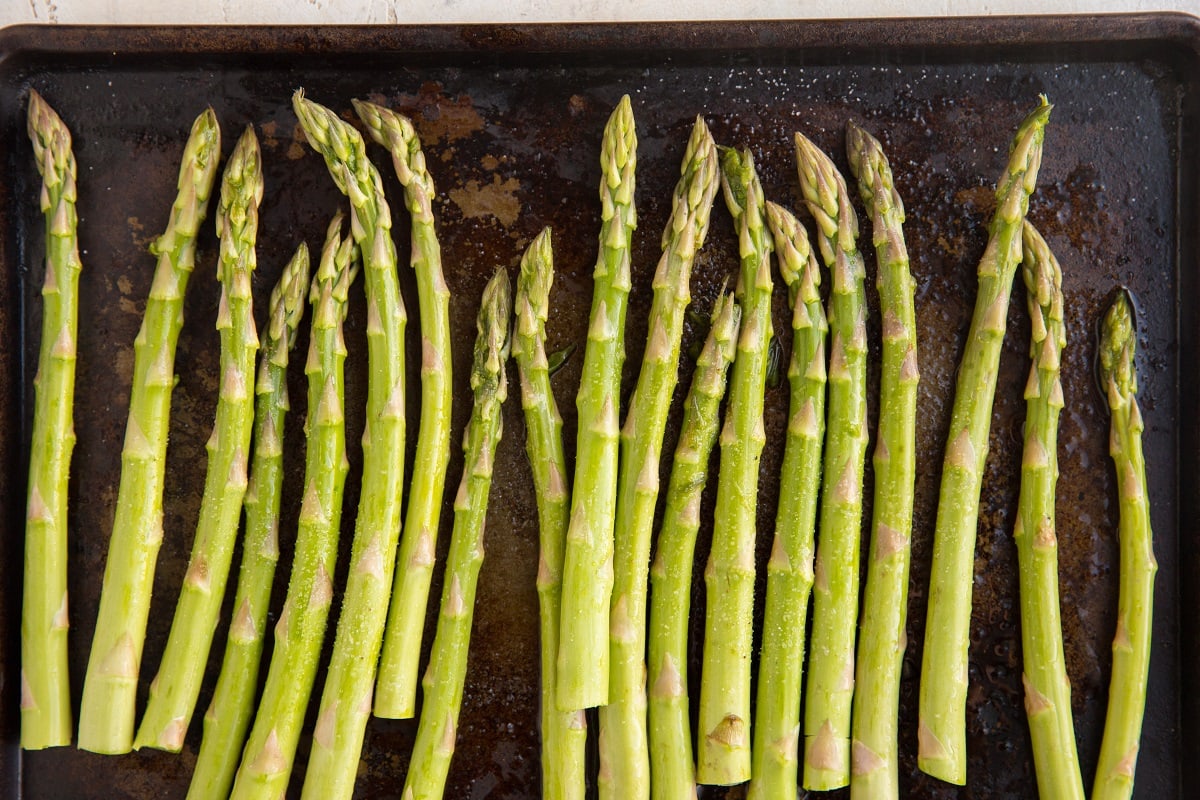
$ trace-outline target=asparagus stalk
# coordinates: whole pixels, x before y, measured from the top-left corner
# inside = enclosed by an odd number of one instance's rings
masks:
[[[351,200],[351,232],[362,253],[367,301],[368,391],[363,449],[363,480],[348,575],[331,658],[319,706],[319,716],[306,773],[303,797],[318,800],[349,798],[353,791],[365,729],[370,714],[377,659],[384,630],[398,538],[403,487],[405,422],[404,343],[406,312],[398,290],[396,253],[390,233],[392,222],[379,174],[367,159],[361,135],[330,110],[308,100],[298,90],[292,102],[310,144],[323,155],[335,183]]]
[[[898,800],[898,708],[906,622],[914,493],[916,405],[919,374],[913,281],[902,227],[906,213],[895,187],[890,165],[878,140],[852,122],[847,126],[847,152],[863,203],[872,221],[882,328],[882,366],[878,431],[873,459],[874,493],[871,539],[861,621],[852,714],[851,797],[863,800]]]
[[[502,435],[501,408],[507,394],[505,364],[508,356],[511,307],[509,280],[501,269],[484,289],[471,375],[474,404],[464,439],[464,471],[455,502],[455,517],[443,588],[439,620],[428,667],[423,680],[423,708],[402,796],[408,800],[425,800],[442,797],[455,743],[457,722],[462,700],[478,575],[484,556],[483,536],[496,447]]]
[[[1146,698],[1151,644],[1154,580],[1157,567],[1153,546],[1145,468],[1141,439],[1144,425],[1137,400],[1136,343],[1134,312],[1127,293],[1120,291],[1101,326],[1100,375],[1111,416],[1110,452],[1118,478],[1120,505],[1119,529],[1120,559],[1120,584],[1116,632],[1113,642],[1113,663],[1106,720],[1092,800],[1126,799],[1131,796]]]
[[[700,504],[707,477],[710,455],[717,436],[728,368],[733,361],[741,315],[732,295],[722,294],[714,305],[710,330],[699,357],[687,397],[667,491],[664,514],[651,575],[649,653],[650,687],[648,710],[652,782],[650,795],[656,800],[697,797],[687,687],[687,643],[695,543],[700,521]]]
[[[655,508],[658,496],[661,446],[677,378],[679,354],[693,262],[706,237],[712,205],[720,181],[716,147],[704,121],[698,117],[687,145],[673,199],[673,209],[662,238],[662,253],[653,282],[654,295],[648,322],[648,337],[641,369],[621,434],[615,527],[614,585],[611,608],[609,704],[599,709],[600,751],[599,789],[601,798],[647,799],[650,793],[650,762],[646,726],[646,626],[647,576]]]
[[[611,115],[603,135],[601,155],[602,180],[600,190],[602,217],[599,254],[593,275],[594,285],[587,346],[584,357],[583,382],[577,394],[578,424],[576,464],[564,566],[558,661],[558,708],[568,711],[607,704],[609,695],[609,622],[613,577],[613,523],[615,511],[619,440],[620,377],[624,359],[624,326],[630,282],[630,239],[637,220],[634,204],[636,137],[630,99],[625,95]]]
[[[418,667],[450,448],[452,381],[449,315],[449,290],[444,280],[432,206],[435,190],[417,134],[409,119],[372,103],[354,101],[354,107],[375,141],[388,147],[412,218],[412,265],[417,283],[422,348],[420,421],[409,501],[398,558],[403,568],[396,573],[381,655],[375,695],[375,715],[388,718],[409,718],[414,715]]]
[[[541,650],[541,753],[543,796],[546,800],[584,800],[586,788],[586,723],[583,711],[559,711],[556,702],[556,666],[562,587],[562,567],[570,500],[566,486],[567,472],[561,433],[562,423],[550,384],[550,378],[545,348],[545,331],[553,273],[551,230],[547,227],[533,240],[522,258],[514,305],[515,319],[511,351],[518,367],[527,434],[526,448],[533,475],[539,518],[539,568],[537,582],[539,602]]]
[[[772,335],[770,254],[772,246],[764,217],[763,194],[751,154],[724,147],[721,152],[721,177],[725,199],[740,238],[741,269],[735,292],[742,310],[742,322],[731,382],[729,405],[721,438],[721,457],[712,549],[706,570],[707,608],[699,714],[697,779],[700,784],[730,785],[750,779],[750,686],[757,492],[761,451],[765,443],[763,413],[768,347]]]
[[[228,798],[254,708],[267,613],[279,554],[278,532],[283,468],[283,437],[285,417],[290,407],[286,379],[289,357],[303,313],[310,266],[308,248],[302,243],[284,270],[271,295],[266,333],[261,353],[256,388],[254,445],[245,502],[246,529],[232,621],[213,698],[204,719],[204,733],[188,793],[189,800]]]
[[[224,172],[216,228],[221,241],[218,275],[223,290],[216,324],[221,340],[221,380],[213,432],[207,446],[209,457],[204,491],[191,557],[179,596],[169,637],[156,678],[151,683],[148,705],[134,743],[134,748],[149,747],[176,752],[180,750],[196,703],[222,603],[248,479],[247,464],[254,414],[253,377],[258,341],[253,315],[251,276],[256,265],[255,244],[263,183],[258,143],[252,127],[247,128],[229,158]]]
[[[804,229],[790,212],[775,204],[767,203],[767,217],[773,236],[781,274],[788,287],[792,308],[793,345],[788,375],[791,388],[790,415],[781,474],[781,488],[772,553],[769,561],[763,629],[773,633],[763,637],[759,671],[750,799],[759,800],[797,798],[800,707],[807,611],[813,580],[814,540],[825,418],[827,322],[819,293],[820,275],[818,263]]]
[[[36,91],[30,91],[27,129],[42,180],[41,207],[46,224],[41,343],[37,370],[27,501],[21,640],[21,748],[40,749],[70,744],[73,728],[67,658],[68,609],[67,588],[68,521],[67,493],[70,464],[75,441],[73,416],[80,262],[77,243],[76,168],[70,133],[62,120]]]
[[[802,193],[807,207],[817,223],[819,249],[832,278],[829,304],[830,350],[826,440],[823,458],[819,538],[815,558],[813,629],[805,715],[805,758],[803,782],[806,789],[827,790],[848,785],[850,777],[851,706],[854,687],[854,649],[858,613],[862,491],[867,442],[866,377],[866,323],[865,268],[857,245],[858,223],[845,182],[831,160],[808,139],[796,133],[796,155]]]
[[[113,754],[128,752],[132,744],[137,683],[157,555],[162,539],[162,498],[171,392],[175,383],[174,356],[182,319],[183,297],[194,266],[196,235],[204,219],[220,153],[220,134],[215,114],[210,107],[195,120],[184,153],[175,200],[166,231],[150,246],[158,261],[141,328],[134,344],[134,370],[116,511],[81,707],[78,746],[84,750]]]
[[[999,361],[1013,279],[1022,257],[1021,229],[1040,164],[1045,127],[1052,108],[1043,96],[1040,105],[1021,122],[1010,149],[1008,164],[997,188],[997,208],[989,228],[989,240],[978,268],[979,287],[966,347],[961,359],[942,474],[936,526],[919,695],[918,762],[920,770],[950,783],[964,784],[966,771],[965,722],[971,594],[979,497],[988,447],[988,437]]]
[[[300,512],[293,564],[284,607],[275,628],[275,643],[266,682],[230,798],[272,800],[285,795],[308,702],[315,678],[333,591],[332,578],[336,563],[344,483],[348,468],[345,440],[343,367],[347,353],[342,333],[348,290],[355,277],[356,248],[351,237],[341,238],[342,218],[340,212],[331,223],[309,297],[313,308],[309,353],[305,369],[308,379],[307,443],[304,492]]]
[[[1024,689],[1039,796],[1064,800],[1081,800],[1085,797],[1076,748],[1060,618],[1055,507],[1055,487],[1058,476],[1057,447],[1059,415],[1064,403],[1060,374],[1060,356],[1066,340],[1060,266],[1041,236],[1027,220],[1023,229],[1023,273],[1031,322],[1031,371],[1025,391],[1027,406],[1019,512],[1013,535],[1017,546],[1019,568]]]

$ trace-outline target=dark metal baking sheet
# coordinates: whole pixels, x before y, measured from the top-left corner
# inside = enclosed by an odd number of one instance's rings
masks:
[[[144,246],[164,223],[187,125],[206,103],[217,109],[228,151],[241,127],[252,123],[262,137],[267,172],[254,296],[261,306],[288,253],[303,239],[314,247],[341,197],[298,134],[288,100],[294,88],[345,112],[352,97],[374,98],[414,116],[439,190],[437,209],[453,306],[457,432],[466,421],[468,394],[465,373],[479,291],[496,267],[513,269],[523,247],[544,224],[554,226],[558,277],[549,326],[550,348],[583,341],[597,226],[598,141],[604,120],[621,93],[631,94],[640,131],[638,212],[624,388],[631,389],[645,333],[650,278],[688,125],[703,113],[719,142],[753,149],[768,197],[798,208],[790,133],[803,130],[845,165],[841,131],[851,117],[882,137],[909,213],[906,228],[917,282],[921,372],[918,479],[908,640],[901,704],[901,784],[906,797],[1027,798],[1036,796],[1022,702],[1013,526],[1028,329],[1021,290],[1016,292],[1004,350],[981,515],[972,628],[968,787],[959,789],[922,777],[915,768],[915,703],[936,496],[954,372],[968,321],[991,196],[1010,132],[1041,91],[1056,104],[1032,215],[1063,262],[1069,328],[1058,506],[1065,637],[1082,765],[1089,784],[1100,744],[1116,598],[1115,488],[1106,454],[1106,416],[1093,379],[1094,327],[1103,303],[1117,283],[1131,287],[1140,309],[1140,362],[1158,573],[1152,677],[1138,773],[1138,798],[1193,797],[1200,793],[1197,494],[1197,168],[1200,24],[1188,16],[1121,17],[413,28],[9,28],[0,34],[0,558],[11,567],[1,601],[0,787],[6,798],[182,798],[200,739],[196,723],[180,756],[147,751],[114,759],[68,749],[22,754],[17,750],[19,584],[26,449],[39,316],[42,245],[36,174],[23,128],[27,89],[41,91],[72,127],[79,164],[82,326],[71,499],[72,685],[78,701],[114,505],[135,335],[154,263]],[[536,531],[518,402],[511,398],[498,462],[459,742],[447,797],[538,797]],[[158,663],[195,523],[217,378],[215,235],[205,226],[180,343],[165,505],[166,526],[142,675],[142,698]],[[372,721],[358,787],[359,797],[399,797],[416,723]],[[764,563],[774,511],[787,397],[783,387],[770,390],[759,519],[760,558]],[[705,310],[737,261],[728,215],[719,207],[693,281],[694,303]],[[357,443],[365,384],[363,302],[357,296],[348,319],[348,442]],[[302,376],[294,370],[284,530],[294,529],[302,467]],[[554,380],[571,448],[578,356]],[[409,238],[396,181],[388,176],[400,253]],[[359,487],[353,471],[346,492],[346,547]],[[694,615],[693,680],[698,674],[700,618]],[[404,295],[415,318],[415,291],[402,269]],[[447,502],[438,557],[444,557],[451,508]],[[286,586],[287,536],[275,600]],[[200,703],[206,704],[216,672],[211,668]],[[707,792],[708,797],[742,797],[736,789]],[[450,486],[462,467],[457,453],[450,464]],[[776,330],[786,330],[779,291]],[[707,526],[696,557],[707,556]]]

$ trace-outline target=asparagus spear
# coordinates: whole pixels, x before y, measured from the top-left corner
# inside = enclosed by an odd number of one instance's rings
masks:
[[[246,529],[232,621],[213,698],[204,719],[204,734],[188,793],[189,800],[228,797],[254,708],[267,612],[279,554],[278,532],[283,468],[282,446],[285,417],[289,407],[286,379],[289,357],[303,313],[310,266],[308,248],[302,243],[284,270],[271,295],[266,333],[261,353],[256,388],[254,445],[245,502]]]
[[[68,745],[73,732],[67,657],[68,608],[67,591],[67,485],[74,442],[73,416],[80,261],[77,242],[76,191],[76,165],[70,133],[61,119],[36,91],[30,90],[28,129],[42,183],[41,206],[46,226],[41,343],[35,384],[35,399],[27,500],[21,641],[21,746],[26,750]]]
[[[847,152],[863,203],[871,219],[878,272],[877,283],[882,321],[882,367],[877,442],[873,456],[874,488],[872,530],[860,630],[852,720],[852,760],[851,797],[864,800],[898,800],[898,706],[906,624],[915,474],[915,438],[917,393],[919,376],[913,281],[902,227],[906,213],[894,185],[890,164],[878,140],[852,122],[847,127]]]
[[[728,367],[733,361],[741,312],[732,295],[722,294],[714,305],[710,330],[699,356],[687,399],[666,496],[666,504],[651,576],[649,652],[650,685],[648,714],[652,780],[651,796],[656,800],[697,797],[687,690],[687,642],[695,543],[700,521],[700,508],[712,447],[716,441]]]
[[[404,188],[406,203],[412,218],[412,265],[417,283],[422,343],[420,427],[403,534],[398,557],[402,569],[396,573],[380,661],[375,697],[375,715],[388,718],[411,718],[414,713],[419,660],[450,448],[452,375],[449,321],[449,290],[444,280],[432,206],[435,191],[417,135],[409,119],[371,103],[353,101],[356,110],[373,139],[390,150],[395,170]]]
[[[1120,585],[1116,632],[1113,643],[1113,663],[1106,720],[1092,800],[1126,799],[1131,796],[1146,698],[1151,643],[1154,579],[1157,567],[1153,546],[1145,468],[1141,439],[1144,426],[1137,399],[1136,344],[1134,312],[1128,294],[1121,290],[1102,323],[1099,355],[1101,384],[1104,389],[1111,416],[1110,452],[1118,478],[1120,504],[1119,533],[1120,553]]]
[[[367,301],[368,391],[363,449],[363,480],[348,575],[331,658],[319,706],[319,717],[306,774],[303,797],[328,800],[351,797],[371,704],[377,659],[384,630],[398,538],[403,484],[405,421],[404,347],[405,309],[398,290],[396,256],[390,232],[391,218],[379,174],[367,159],[361,135],[331,111],[308,100],[298,90],[292,102],[310,144],[323,155],[334,181],[351,200],[351,232],[362,253]]]
[[[1057,455],[1058,421],[1064,400],[1060,376],[1060,354],[1066,340],[1060,266],[1042,237],[1027,220],[1023,229],[1023,273],[1031,322],[1031,370],[1025,393],[1027,408],[1019,513],[1014,532],[1019,562],[1023,671],[1026,710],[1029,723],[1039,796],[1064,800],[1081,800],[1085,797],[1076,748],[1060,618],[1055,510],[1055,487],[1058,476]]]
[[[634,204],[636,141],[631,103],[625,95],[611,115],[603,135],[601,157],[603,176],[601,185],[602,221],[599,256],[596,263],[588,339],[583,368],[584,378],[577,395],[578,423],[577,450],[571,512],[565,553],[558,661],[558,707],[565,712],[607,704],[609,691],[609,620],[613,578],[613,533],[619,441],[620,376],[624,358],[624,326],[630,282],[630,239],[637,220]]]
[[[247,463],[254,414],[252,385],[255,359],[259,343],[254,322],[250,279],[256,265],[255,244],[263,183],[258,143],[252,127],[247,127],[229,158],[224,172],[216,228],[221,241],[218,275],[223,291],[216,321],[221,341],[221,380],[213,432],[207,446],[209,457],[204,490],[192,553],[180,593],[168,640],[157,675],[151,684],[148,704],[133,747],[148,747],[179,752],[195,706],[222,602],[248,480]]]
[[[171,392],[175,384],[174,355],[182,320],[183,297],[194,265],[196,236],[205,216],[220,153],[220,133],[215,115],[210,107],[195,120],[184,153],[175,200],[166,231],[150,246],[158,261],[141,328],[134,343],[135,359],[118,500],[80,712],[78,747],[85,750],[113,754],[128,752],[132,744],[137,683],[157,555],[162,538],[162,497]]]
[[[539,567],[537,583],[539,600],[541,651],[541,738],[543,797],[547,800],[583,800],[586,788],[586,723],[583,711],[559,711],[556,702],[556,665],[562,586],[562,566],[570,500],[566,489],[567,471],[561,434],[562,422],[551,388],[545,345],[545,324],[548,314],[553,268],[550,228],[545,228],[524,252],[516,291],[512,354],[517,363],[527,432],[526,448],[533,475],[539,518]]]
[[[979,286],[966,348],[961,359],[943,469],[936,526],[919,695],[918,764],[921,770],[943,780],[961,785],[966,781],[965,718],[971,591],[979,497],[986,458],[997,372],[1013,278],[1022,256],[1021,229],[1040,164],[1045,127],[1052,108],[1043,95],[1040,105],[1021,122],[1011,146],[1008,164],[997,188],[997,208],[989,228],[989,241],[978,268]]]
[[[764,217],[763,194],[750,152],[721,148],[721,177],[725,199],[740,239],[741,269],[735,292],[742,310],[742,323],[731,381],[730,398],[720,442],[721,457],[712,549],[706,570],[707,608],[699,714],[697,782],[725,786],[750,779],[750,675],[754,576],[755,524],[760,456],[765,440],[763,413],[768,348],[772,333],[770,310],[772,286],[770,255],[772,246]]]
[[[857,245],[858,223],[845,182],[830,159],[804,136],[796,134],[796,155],[802,193],[807,207],[817,223],[819,249],[832,278],[829,304],[830,350],[826,442],[823,460],[820,511],[820,532],[815,559],[813,629],[805,715],[805,758],[803,783],[806,789],[827,790],[847,785],[850,778],[851,705],[854,686],[854,646],[858,612],[862,490],[867,442],[866,379],[866,323],[865,268]]]
[[[644,799],[650,795],[650,763],[646,727],[646,612],[647,576],[655,508],[658,496],[661,446],[676,382],[685,311],[690,299],[689,285],[693,261],[706,236],[711,209],[720,178],[715,144],[702,118],[697,118],[687,145],[673,199],[673,209],[662,238],[662,253],[653,282],[654,296],[648,322],[648,337],[641,370],[627,413],[621,439],[614,538],[614,581],[610,623],[610,665],[609,704],[599,709],[600,753],[599,789],[601,798]]]
[[[496,447],[502,435],[501,408],[507,394],[505,364],[508,356],[511,307],[509,280],[501,269],[486,286],[479,315],[471,378],[474,404],[464,439],[464,471],[455,502],[455,517],[441,600],[440,615],[429,663],[423,681],[423,705],[416,739],[402,796],[407,800],[423,800],[442,797],[455,743],[457,722],[462,700],[478,575],[484,556],[483,536]]]
[[[285,795],[316,671],[333,594],[332,578],[336,563],[344,483],[348,468],[345,443],[343,370],[346,353],[342,332],[348,290],[355,277],[356,248],[351,237],[341,238],[342,218],[340,212],[331,223],[309,297],[313,308],[309,351],[305,371],[308,377],[307,446],[305,466],[305,485],[298,526],[293,563],[284,607],[275,628],[275,643],[266,682],[230,798],[274,800]]]
[[[797,798],[800,703],[807,612],[813,580],[814,538],[825,419],[827,322],[818,289],[821,280],[818,263],[804,229],[790,212],[775,204],[767,203],[767,217],[773,235],[780,271],[788,288],[792,311],[793,346],[788,372],[791,388],[790,415],[781,476],[781,488],[772,553],[769,561],[763,630],[773,632],[763,640],[759,671],[752,776],[749,793],[751,799]]]

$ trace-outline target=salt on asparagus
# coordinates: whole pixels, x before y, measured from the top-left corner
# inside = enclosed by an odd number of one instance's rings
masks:
[[[313,800],[347,800],[353,793],[366,726],[370,715],[378,655],[384,630],[399,533],[404,465],[405,413],[404,305],[398,290],[396,250],[390,232],[392,221],[379,173],[367,158],[362,135],[330,110],[307,99],[300,90],[293,97],[293,106],[310,145],[320,152],[336,185],[349,198],[351,206],[351,233],[361,252],[367,303],[368,386],[363,445],[363,480],[347,578],[331,659],[325,678],[302,795]]]
[[[858,224],[844,179],[827,155],[801,134],[796,134],[796,157],[802,193],[818,228],[817,243],[831,277],[828,317],[830,333],[826,435],[823,459],[818,538],[814,567],[813,622],[805,712],[804,785],[806,789],[830,790],[850,783],[850,745],[856,627],[858,616],[862,495],[867,441],[866,363],[867,359],[865,269],[857,244]]]
[[[416,131],[408,118],[372,103],[354,101],[356,111],[374,140],[389,148],[396,174],[404,188],[405,200],[412,219],[412,267],[416,278],[421,334],[421,399],[419,427],[409,500],[398,557],[401,569],[396,572],[378,670],[373,713],[384,718],[410,718],[414,714],[419,661],[450,449],[452,382],[448,288],[443,277],[440,250],[432,208],[435,190]]]
[[[1109,449],[1116,473],[1119,496],[1119,590],[1116,632],[1112,643],[1113,662],[1105,724],[1092,800],[1127,800],[1132,796],[1136,764],[1147,693],[1151,646],[1154,585],[1157,563],[1154,553],[1145,464],[1142,445],[1143,420],[1137,400],[1136,332],[1133,306],[1126,291],[1119,291],[1101,326],[1099,354],[1101,386],[1105,392],[1111,417]]]
[[[188,800],[228,798],[248,730],[254,712],[267,614],[279,555],[278,533],[283,474],[283,440],[285,416],[290,407],[286,380],[290,352],[295,343],[309,285],[310,262],[307,246],[302,243],[283,271],[271,295],[265,336],[262,346],[255,392],[255,421],[249,481],[244,500],[245,530],[233,616],[214,694],[203,722],[203,737],[189,787]]]
[[[613,583],[613,522],[615,512],[619,441],[620,378],[624,359],[624,327],[630,283],[630,240],[636,224],[635,198],[636,136],[630,99],[625,95],[611,115],[603,134],[600,161],[603,175],[600,190],[602,213],[599,254],[593,274],[593,295],[582,382],[577,395],[578,429],[571,512],[565,553],[558,661],[558,707],[565,711],[605,705],[609,700],[610,606]]]
[[[42,181],[40,204],[46,226],[41,339],[34,389],[35,394],[27,495],[21,637],[21,748],[33,750],[70,744],[73,729],[68,668],[68,598],[67,589],[68,521],[67,495],[70,464],[75,441],[73,411],[78,323],[78,280],[82,265],[78,252],[76,167],[71,135],[61,118],[36,91],[30,91],[27,128]]]
[[[915,438],[919,373],[913,280],[903,230],[905,208],[895,187],[891,167],[879,141],[852,122],[847,127],[847,152],[862,200],[871,219],[878,274],[877,279],[882,327],[882,360],[878,431],[873,457],[874,497],[866,582],[858,638],[856,674],[852,711],[851,797],[861,800],[899,800],[898,742],[900,737],[898,719],[901,672],[906,643],[907,605],[916,465]]]
[[[960,362],[943,466],[936,525],[919,694],[918,765],[923,772],[960,786],[966,779],[965,724],[968,671],[967,658],[978,509],[1000,356],[1013,280],[1022,256],[1022,226],[1040,166],[1045,127],[1052,108],[1043,95],[1040,105],[1021,122],[1011,146],[1008,163],[997,188],[997,207],[989,228],[989,240],[977,270],[979,280],[976,301],[965,350]]]
[[[742,312],[731,294],[721,293],[713,307],[709,331],[698,359],[683,413],[651,575],[650,615],[648,641],[649,690],[648,719],[652,777],[651,796],[655,800],[696,797],[697,791],[688,695],[687,646],[695,542],[700,523],[700,506],[707,479],[711,452],[718,436],[721,403],[725,395],[728,369],[734,358]]]
[[[220,249],[218,273],[222,288],[216,326],[220,334],[220,382],[213,432],[207,445],[208,459],[205,484],[190,561],[179,594],[171,629],[158,671],[151,684],[148,704],[134,743],[135,748],[148,747],[179,752],[194,711],[224,596],[248,480],[248,459],[254,415],[254,368],[259,342],[253,316],[251,278],[256,265],[255,246],[263,184],[260,149],[252,127],[247,127],[228,159],[223,175],[217,222]]]
[[[474,403],[464,438],[464,469],[455,503],[455,516],[435,638],[423,682],[423,707],[402,796],[406,800],[437,800],[442,797],[455,745],[458,717],[462,701],[478,576],[484,557],[484,532],[496,449],[502,434],[501,408],[507,393],[505,366],[509,352],[509,334],[512,309],[507,274],[501,269],[486,286],[479,315],[471,378]]]
[[[356,274],[357,249],[352,237],[341,238],[342,216],[338,214],[331,223],[310,294],[312,312],[309,350],[305,369],[308,379],[305,478],[287,597],[275,627],[275,639],[268,674],[230,797],[234,800],[275,800],[285,795],[316,673],[334,590],[333,579],[338,549],[344,483],[348,470],[345,439],[344,364],[347,352],[343,336],[348,290]]]
[[[1061,267],[1039,232],[1026,220],[1023,231],[1023,275],[1031,324],[1031,368],[1025,391],[1026,411],[1019,505],[1013,537],[1017,546],[1025,703],[1040,797],[1082,800],[1085,796],[1077,754],[1061,625],[1055,505],[1055,487],[1058,477],[1058,423],[1064,400],[1060,374],[1061,352],[1066,343]]]
[[[156,563],[163,533],[162,500],[171,393],[176,382],[174,358],[183,318],[183,299],[194,266],[197,234],[204,219],[220,155],[220,133],[215,114],[210,107],[196,119],[184,150],[177,195],[166,230],[149,248],[158,260],[141,327],[134,343],[134,367],[116,510],[80,711],[78,747],[108,755],[128,752],[132,745],[138,679]]]
[[[730,785],[748,780],[751,775],[751,664],[755,542],[759,465],[765,438],[763,415],[769,341],[772,337],[771,298],[773,283],[770,266],[771,242],[765,218],[764,197],[750,152],[723,148],[720,155],[722,188],[738,234],[741,265],[735,291],[743,315],[730,385],[728,407],[720,440],[721,454],[712,548],[706,569],[707,605],[697,740],[697,781],[702,784]]]
[[[767,218],[773,237],[779,266],[792,306],[792,352],[787,372],[790,385],[790,411],[780,481],[780,496],[771,555],[769,559],[763,629],[773,633],[763,638],[760,659],[752,757],[752,776],[748,797],[752,800],[784,800],[797,798],[799,758],[800,705],[808,607],[813,580],[814,542],[825,422],[827,322],[819,291],[821,276],[817,259],[803,227],[789,211],[773,203],[767,203]]]
[[[639,377],[632,396],[621,435],[614,537],[614,582],[611,607],[609,704],[599,710],[600,740],[599,790],[601,799],[648,800],[650,793],[650,756],[647,740],[646,659],[646,613],[648,572],[655,507],[658,499],[661,445],[677,380],[680,345],[690,293],[692,262],[705,241],[712,206],[720,178],[716,147],[702,118],[696,118],[682,161],[681,174],[673,194],[672,212],[662,236],[662,254],[653,281],[654,295],[649,315],[647,341]]]
[[[541,763],[544,800],[583,800],[586,793],[586,719],[582,710],[559,711],[556,700],[556,676],[563,559],[570,502],[567,486],[568,475],[561,433],[562,423],[550,384],[550,371],[545,349],[545,329],[554,270],[550,227],[545,229],[532,241],[522,258],[514,303],[514,321],[511,350],[518,367],[522,403],[526,424],[526,450],[531,468],[538,509],[539,539],[539,559],[537,583],[539,602],[541,670]]]

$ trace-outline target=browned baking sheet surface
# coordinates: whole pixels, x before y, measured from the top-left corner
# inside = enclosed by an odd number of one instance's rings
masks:
[[[388,29],[202,28],[198,29],[16,28],[0,33],[0,556],[20,564],[24,471],[40,315],[42,236],[36,174],[23,126],[27,89],[39,90],[71,126],[79,165],[81,282],[76,448],[71,487],[71,683],[78,702],[112,519],[136,333],[154,265],[145,245],[165,224],[187,126],[206,103],[218,112],[227,154],[242,126],[253,124],[262,139],[266,176],[254,289],[260,323],[271,284],[300,240],[318,248],[329,216],[343,204],[320,159],[304,144],[289,104],[294,88],[348,115],[353,96],[384,103],[414,117],[438,190],[437,212],[452,303],[456,443],[469,411],[467,368],[480,290],[496,267],[513,270],[524,247],[544,224],[554,227],[557,274],[548,329],[550,351],[584,340],[598,225],[599,134],[620,95],[632,96],[639,134],[638,208],[624,386],[627,400],[642,350],[659,239],[691,120],[703,113],[718,142],[753,150],[768,198],[800,210],[790,134],[803,130],[845,167],[842,127],[853,118],[884,140],[908,214],[906,230],[916,279],[921,371],[917,494],[908,638],[901,703],[901,788],[905,797],[1031,799],[1036,793],[1022,700],[1014,525],[1029,331],[1022,290],[1015,291],[1001,367],[979,530],[972,632],[968,786],[960,790],[924,777],[915,767],[916,692],[942,446],[996,180],[1012,129],[1043,91],[1055,105],[1031,215],[1063,262],[1067,325],[1058,504],[1064,631],[1082,765],[1089,786],[1100,745],[1116,606],[1116,493],[1107,454],[1107,417],[1093,377],[1096,320],[1114,285],[1128,285],[1138,301],[1141,382],[1158,573],[1152,676],[1138,774],[1138,798],[1197,797],[1196,530],[1196,280],[1197,24],[1183,17],[1158,17]],[[538,797],[536,524],[516,392],[506,406],[459,738],[447,798]],[[142,673],[142,694],[156,669],[194,530],[217,383],[215,234],[205,225],[178,352],[161,554]],[[181,756],[148,751],[114,759],[67,749],[19,755],[17,743],[19,584],[11,566],[0,610],[4,796],[34,798],[183,797],[225,636],[223,620],[196,718]],[[398,798],[417,724],[374,720],[369,728],[358,797]],[[365,371],[364,303],[356,291],[348,320],[347,404],[352,470],[346,493],[340,587],[357,503]],[[303,375],[292,370],[281,564],[275,606],[285,590],[303,469]],[[769,548],[787,408],[786,382],[769,391],[759,515],[760,568]],[[691,285],[695,307],[705,313],[737,259],[729,216],[720,199]],[[553,379],[571,453],[581,352]],[[396,214],[397,250],[408,253],[407,217],[384,151],[372,146]],[[404,267],[401,282],[410,313],[409,364],[417,364],[415,286]],[[698,677],[702,616],[693,613],[692,681]],[[419,399],[415,370],[410,376],[410,461]],[[872,317],[872,390],[878,385],[878,318]],[[439,565],[448,544],[452,487],[445,503]],[[776,331],[787,331],[784,292],[776,295]],[[425,645],[428,650],[440,587],[438,568]],[[862,220],[869,275],[875,275],[867,222]],[[462,455],[454,453],[447,486],[457,485]],[[703,589],[698,568],[693,608],[703,614]],[[696,554],[703,564],[711,530],[706,524]],[[302,739],[295,776],[302,776],[308,739]],[[692,369],[683,365],[676,409]],[[675,412],[664,451],[674,448]],[[742,797],[737,788],[707,797]]]

